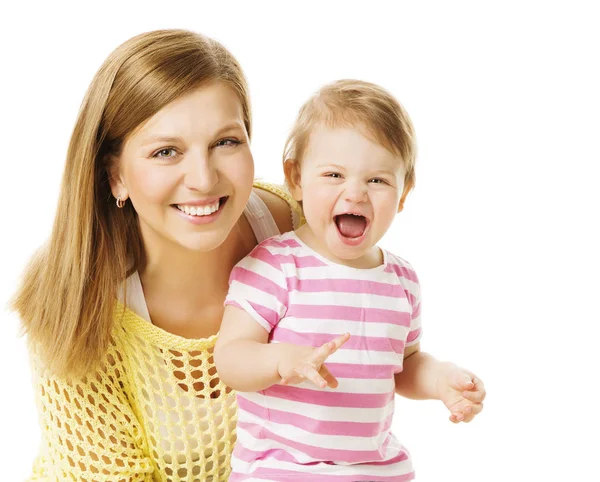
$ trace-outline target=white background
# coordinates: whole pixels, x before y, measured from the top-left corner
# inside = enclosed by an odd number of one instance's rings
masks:
[[[81,99],[95,71],[114,48],[133,35],[152,29],[170,27],[193,29],[220,40],[240,61],[250,82],[254,114],[253,151],[258,175],[273,181],[282,181],[280,159],[285,137],[299,106],[320,84],[350,76],[380,83],[398,97],[414,120],[419,144],[417,187],[381,244],[412,262],[420,277],[424,296],[424,350],[472,369],[485,380],[489,394],[484,412],[472,424],[453,426],[440,402],[398,401],[394,431],[412,452],[419,482],[568,481],[600,481],[598,393],[599,256],[600,110],[600,20],[589,2],[368,2],[179,2],[141,3],[135,8],[128,2],[96,2],[68,8],[54,2],[2,6],[0,99],[1,199],[0,302],[4,308],[31,253],[49,235],[68,141]],[[0,312],[0,481],[21,481],[28,473],[40,439],[23,338],[17,338],[18,318],[4,310]]]

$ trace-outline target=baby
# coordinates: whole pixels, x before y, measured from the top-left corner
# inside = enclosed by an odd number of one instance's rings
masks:
[[[485,392],[481,379],[451,363],[441,362],[420,350],[421,326],[420,288],[417,277],[410,263],[377,246],[414,185],[415,146],[412,122],[397,100],[380,86],[361,81],[343,80],[325,86],[302,106],[285,148],[284,163],[286,182],[293,197],[302,204],[306,222],[298,230],[264,240],[232,270],[223,321],[214,355],[219,377],[237,391],[239,414],[230,481],[252,480],[295,481],[407,481],[415,478],[410,454],[391,432],[395,393],[412,399],[439,399],[449,408],[451,422],[469,421],[481,411]]]

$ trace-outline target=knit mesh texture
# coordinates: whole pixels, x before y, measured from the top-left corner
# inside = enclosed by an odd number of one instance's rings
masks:
[[[114,335],[103,367],[90,377],[69,381],[44,373],[37,357],[33,356],[36,395],[40,411],[43,436],[41,453],[36,462],[32,480],[85,481],[99,480],[132,481],[226,481],[229,474],[230,456],[235,438],[236,409],[235,394],[218,378],[212,354],[216,337],[199,340],[188,340],[161,330],[122,306],[116,308]]]

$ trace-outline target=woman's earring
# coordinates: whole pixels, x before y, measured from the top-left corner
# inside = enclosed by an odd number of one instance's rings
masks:
[[[120,199],[122,198],[119,195],[116,200],[116,204],[119,209],[123,208],[125,204],[125,201]]]

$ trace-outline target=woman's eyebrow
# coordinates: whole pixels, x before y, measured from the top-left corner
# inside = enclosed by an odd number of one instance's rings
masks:
[[[183,142],[183,138],[176,136],[162,135],[158,135],[152,136],[145,139],[141,145],[143,147],[151,144],[160,143],[179,143]]]
[[[226,124],[219,129],[214,135],[214,137],[217,137],[228,131],[234,130],[237,129],[243,129],[245,132],[245,127],[243,123],[240,121],[234,121]]]
[[[142,147],[152,144],[159,143],[183,143],[184,141],[183,137],[161,134],[157,134],[145,138],[141,144]],[[217,131],[213,135],[213,137],[217,137],[228,131],[239,129],[245,129],[244,124],[238,121],[234,121],[224,125]]]

